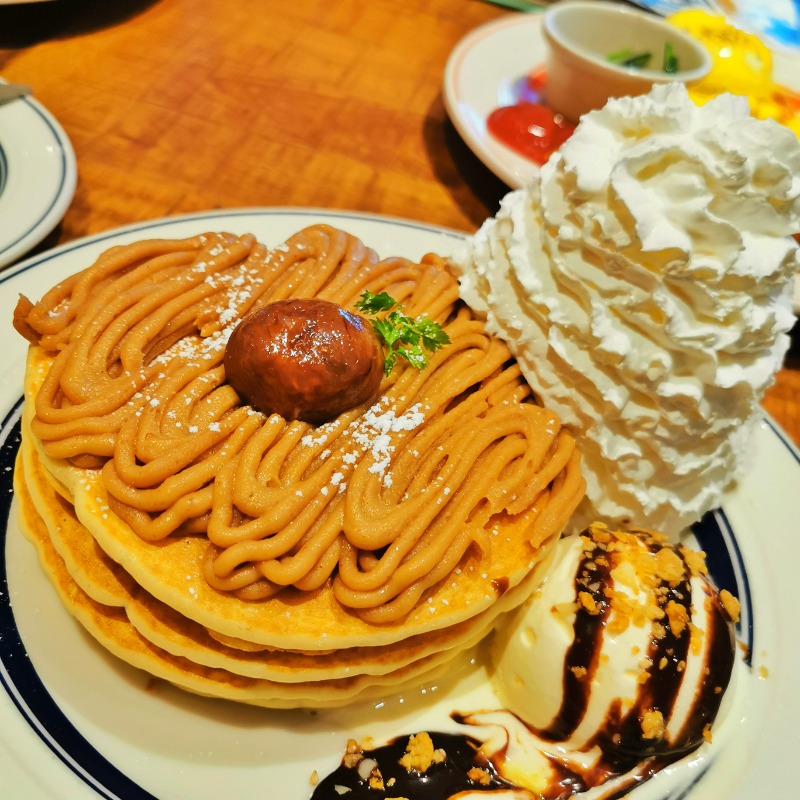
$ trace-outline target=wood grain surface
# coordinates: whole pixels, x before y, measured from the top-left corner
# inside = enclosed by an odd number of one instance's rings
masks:
[[[61,224],[37,250],[133,222],[206,209],[258,206],[322,207],[388,214],[471,232],[496,211],[507,188],[467,148],[446,116],[441,90],[444,67],[452,49],[472,28],[514,12],[477,0],[114,0],[55,0],[48,2],[0,6],[0,76],[33,85],[36,98],[54,114],[72,141],[78,160],[78,190]],[[795,331],[792,350],[764,405],[796,443],[800,443],[800,332]]]

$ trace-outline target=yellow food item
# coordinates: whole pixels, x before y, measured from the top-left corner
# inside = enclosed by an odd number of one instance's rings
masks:
[[[696,8],[678,12],[669,17],[670,23],[690,34],[704,45],[712,57],[712,68],[706,77],[689,85],[691,99],[701,105],[719,94],[727,92],[748,97],[752,115],[760,119],[772,118],[800,134],[800,95],[773,81],[773,53],[760,39],[730,24],[722,17]]]

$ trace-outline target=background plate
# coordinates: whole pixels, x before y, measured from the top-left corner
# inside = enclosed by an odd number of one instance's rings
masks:
[[[494,109],[517,102],[520,84],[533,69],[542,65],[545,58],[545,45],[541,30],[541,15],[516,14],[500,18],[477,28],[461,40],[451,53],[445,69],[443,88],[446,109],[453,124],[470,149],[493,173],[513,189],[524,187],[538,172],[538,165],[514,152],[487,132],[487,118]],[[778,51],[773,53],[773,76],[775,81],[796,91],[800,91],[800,57]],[[800,314],[800,276],[798,276],[792,301],[795,313]]]
[[[461,136],[477,157],[498,177],[512,188],[524,186],[538,171],[536,164],[517,154],[488,133],[486,125],[488,116],[495,108],[514,104],[518,96],[518,84],[531,70],[544,62],[545,46],[541,30],[541,16],[519,14],[500,18],[477,28],[461,40],[451,53],[445,68],[443,90],[448,115]]]
[[[84,267],[108,247],[151,236],[182,237],[210,230],[251,232],[272,247],[309,223],[328,222],[360,237],[381,254],[417,258],[431,250],[446,255],[459,243],[462,234],[395,219],[313,210],[267,209],[207,213],[140,224],[75,242],[12,267],[0,275],[0,318],[5,320],[7,355],[0,367],[0,446],[0,521],[0,567],[0,797],[12,800],[89,800],[99,797],[127,800],[217,800],[221,797],[299,800],[310,796],[312,771],[324,775],[338,764],[348,737],[370,735],[380,740],[425,729],[449,729],[448,712],[496,706],[481,669],[416,693],[334,711],[271,711],[196,697],[155,681],[106,654],[66,613],[38,565],[34,550],[18,530],[10,487],[26,343],[9,328],[18,293],[37,300],[54,282]],[[796,500],[800,493],[800,458],[780,432],[767,421],[757,429],[749,470],[720,511],[706,519],[701,539],[718,580],[736,590],[745,608],[739,637],[752,649],[752,672],[741,664],[724,723],[715,730],[715,742],[700,770],[683,764],[634,791],[634,799],[747,800],[781,796],[794,780],[800,689],[795,670],[800,654],[800,628],[794,606],[796,550]]]
[[[460,41],[452,51],[445,69],[443,89],[446,108],[454,125],[470,148],[487,167],[512,188],[524,186],[538,171],[538,167],[528,159],[523,158],[488,134],[485,121],[495,108],[517,102],[519,84],[533,69],[542,65],[545,59],[545,45],[541,30],[542,14],[517,14],[499,18],[475,29]],[[781,52],[773,52],[773,75],[775,82],[800,92],[800,58]]]
[[[44,239],[61,220],[71,201],[76,187],[77,173],[75,155],[68,137],[55,119],[42,105],[32,98],[26,97],[0,105],[0,268],[11,263],[23,255]]]

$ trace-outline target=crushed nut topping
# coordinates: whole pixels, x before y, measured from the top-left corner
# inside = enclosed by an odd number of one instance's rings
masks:
[[[491,781],[491,775],[487,770],[477,767],[472,767],[467,774],[468,778],[474,782],[483,785],[489,785]]]
[[[740,618],[740,603],[727,589],[722,589],[719,594],[722,605],[728,615],[733,622],[738,622]]]
[[[606,632],[617,637],[631,626],[649,629],[653,642],[670,641],[667,637],[678,639],[688,634],[691,652],[697,655],[703,651],[704,631],[692,623],[692,578],[708,576],[704,552],[693,550],[685,546],[673,547],[663,534],[644,529],[614,530],[599,522],[591,525],[581,536],[584,557],[578,579],[577,608],[592,614],[603,614]],[[733,622],[739,619],[739,603],[729,592],[723,589],[719,594],[719,602]],[[652,664],[642,664],[639,683],[649,680]],[[666,669],[670,662],[663,657],[656,669]],[[680,672],[686,665],[676,662],[676,667]],[[706,604],[717,602],[710,596]],[[602,580],[603,573],[612,580]]]
[[[405,753],[399,763],[408,771],[416,771],[424,774],[432,765],[442,763],[446,760],[446,755],[443,750],[434,748],[430,735],[426,732],[422,732],[410,737]]]
[[[644,712],[641,723],[643,738],[647,739],[658,740],[663,739],[666,729],[665,722],[661,711],[654,709],[649,709]]]

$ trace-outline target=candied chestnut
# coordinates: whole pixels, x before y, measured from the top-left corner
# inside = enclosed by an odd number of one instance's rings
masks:
[[[319,299],[296,299],[276,301],[246,316],[234,330],[227,344],[224,360],[227,380],[237,393],[257,409],[267,414],[276,413],[288,420],[298,419],[314,423],[328,421],[376,396],[383,373],[383,348],[368,321],[332,302]]]

